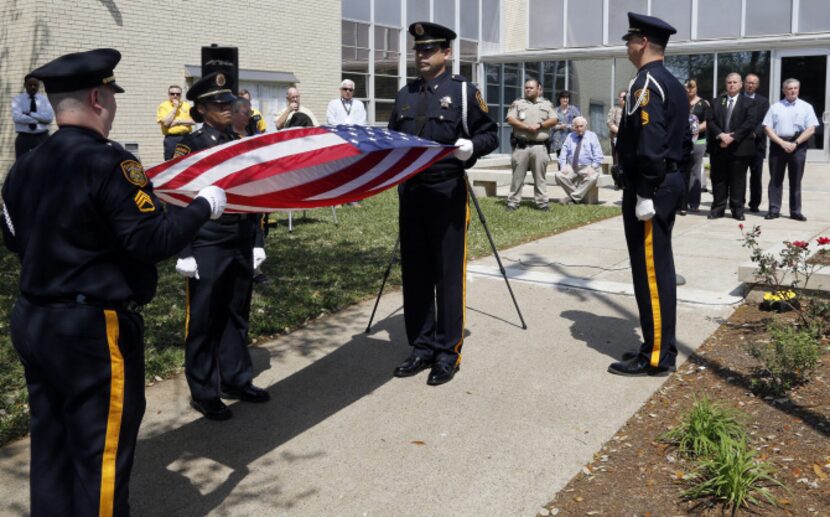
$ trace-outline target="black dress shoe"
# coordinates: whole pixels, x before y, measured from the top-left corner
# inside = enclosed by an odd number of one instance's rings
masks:
[[[760,211],[761,210],[757,207],[750,207],[749,210],[752,213],[759,213]]]
[[[270,393],[263,389],[257,387],[250,383],[242,388],[232,388],[228,387],[222,389],[222,395],[224,398],[237,399],[247,402],[258,403],[263,403],[270,400]]]
[[[802,214],[793,214],[789,217],[794,220],[805,222],[807,221],[807,218]]]
[[[744,221],[745,220],[745,216],[743,214],[740,214],[736,215],[732,215],[733,219],[740,221]]]
[[[711,213],[707,215],[707,219],[718,219],[723,217],[723,214],[717,214]]]
[[[663,377],[676,370],[674,366],[666,368],[650,366],[647,360],[638,354],[636,357],[612,363],[608,368],[608,372],[613,374],[625,376],[652,376]]]
[[[437,363],[433,365],[428,378],[427,384],[432,386],[444,384],[452,380],[455,374],[459,369],[458,365],[446,363]]]
[[[394,377],[408,377],[416,375],[419,372],[432,366],[433,361],[417,356],[413,355],[397,367],[395,369],[393,373]]]
[[[764,218],[765,220],[769,220],[776,219],[780,217],[780,214],[770,212],[766,214]]]
[[[211,400],[199,401],[191,399],[190,405],[196,410],[203,414],[205,418],[217,421],[229,420],[232,416],[232,412],[220,399],[216,398]]]

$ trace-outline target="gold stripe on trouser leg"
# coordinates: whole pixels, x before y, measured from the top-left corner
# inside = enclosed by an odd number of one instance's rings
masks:
[[[190,298],[189,279],[185,278],[186,296],[186,308],[185,331],[185,339],[187,339],[189,333],[190,313],[191,306],[190,305]]]
[[[101,481],[99,505],[99,517],[108,517],[113,516],[116,474],[116,465],[123,410],[124,392],[124,361],[118,344],[119,338],[119,325],[117,312],[111,310],[105,310],[106,329],[111,368],[110,381],[110,399],[101,472]]]
[[[650,363],[653,368],[659,366],[662,336],[662,328],[661,311],[654,259],[653,224],[653,220],[644,221],[645,229],[645,256],[647,277],[651,303],[654,340],[653,342]]]
[[[463,344],[464,332],[466,324],[466,277],[467,255],[467,240],[468,230],[471,218],[469,199],[469,191],[467,191],[467,196],[465,212],[464,246],[462,273],[462,323],[461,336],[457,344],[455,345],[454,350],[458,355],[455,365],[457,366],[461,363],[461,355],[460,351]],[[466,182],[465,183],[465,189],[467,189]]]

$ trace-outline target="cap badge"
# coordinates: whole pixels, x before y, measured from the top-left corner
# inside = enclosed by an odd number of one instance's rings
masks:
[[[219,87],[223,87],[226,83],[226,79],[223,73],[218,73],[215,81],[217,86]]]
[[[452,104],[452,100],[450,96],[446,96],[442,98],[441,97],[440,102],[441,108],[446,109],[450,108]]]
[[[415,26],[415,32],[417,36],[422,36],[424,33],[424,29],[422,25],[423,24],[417,23]]]

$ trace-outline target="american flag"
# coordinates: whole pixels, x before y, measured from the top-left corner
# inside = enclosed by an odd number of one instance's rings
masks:
[[[234,141],[165,162],[149,169],[147,173],[153,184],[155,193],[161,200],[176,206],[185,206],[206,186],[215,185],[225,189],[228,202],[226,212],[249,212],[260,213],[283,209],[324,207],[360,200],[377,194],[406,180],[453,151],[453,147],[386,129],[359,126],[339,125],[310,128],[295,128]]]

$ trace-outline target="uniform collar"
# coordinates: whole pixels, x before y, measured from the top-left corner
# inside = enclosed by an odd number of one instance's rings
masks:
[[[642,66],[638,71],[639,72],[651,70],[651,69],[664,66],[663,65],[663,60],[656,60],[648,63]]]
[[[449,70],[445,70],[444,72],[436,77],[430,81],[424,81],[427,86],[435,90],[439,87],[451,77]]]

